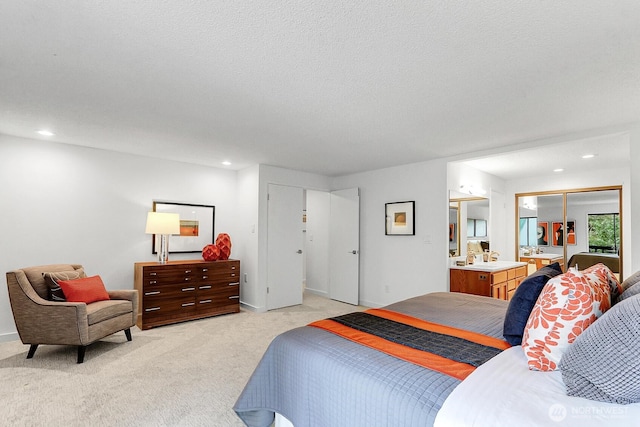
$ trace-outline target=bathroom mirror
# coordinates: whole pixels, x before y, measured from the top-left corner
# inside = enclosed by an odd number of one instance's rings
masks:
[[[517,248],[518,260],[528,262],[530,273],[543,266],[553,262],[559,262],[564,270],[577,264],[580,269],[585,268],[596,262],[603,262],[617,274],[622,274],[622,241],[621,188],[617,186],[566,190],[551,192],[516,194],[517,224]]]
[[[455,201],[450,201],[449,208],[449,255],[453,257],[459,256],[460,241],[459,232],[459,202]]]
[[[451,227],[454,210],[456,214],[455,252],[452,251],[451,233],[449,251],[450,256],[466,256],[468,250],[472,250],[476,253],[480,253],[489,248],[490,234],[489,214],[490,202],[488,198],[482,197],[470,197],[450,191],[450,230]]]

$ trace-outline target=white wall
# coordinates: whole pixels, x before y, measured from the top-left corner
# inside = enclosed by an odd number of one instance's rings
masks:
[[[332,187],[336,189],[360,187],[360,304],[377,307],[407,298],[431,292],[447,290],[448,276],[447,262],[448,256],[448,196],[446,182],[446,160],[430,161],[334,178]],[[385,203],[415,200],[415,236],[385,236]]]
[[[237,242],[237,258],[241,260],[241,275],[240,298],[242,305],[256,310],[260,303],[258,295],[261,295],[258,285],[258,237],[260,232],[258,215],[259,173],[259,166],[255,165],[237,172],[237,186],[236,237],[231,238]]]
[[[157,257],[151,253],[151,237],[144,232],[147,211],[151,210],[153,200],[215,205],[215,233],[228,232],[232,239],[232,257],[236,256],[238,242],[234,241],[237,209],[236,186],[236,172],[220,169],[154,159],[100,150],[0,135],[0,216],[0,268],[4,272],[23,267],[54,263],[82,263],[89,275],[97,274],[102,277],[108,289],[133,289],[133,263],[139,261],[153,261]],[[17,339],[6,287],[0,288],[0,340]],[[200,259],[201,253],[188,254],[171,254],[169,259]]]

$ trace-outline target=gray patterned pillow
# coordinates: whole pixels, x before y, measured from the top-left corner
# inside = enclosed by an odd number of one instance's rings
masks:
[[[640,402],[640,330],[640,296],[633,296],[615,305],[577,337],[563,356],[559,366],[562,372],[562,377],[569,395],[599,401],[626,404]]]
[[[627,287],[623,293],[618,297],[617,302],[618,303],[635,295],[640,294],[640,283],[636,283]]]
[[[49,289],[49,300],[61,302],[66,300],[65,296],[57,281],[60,280],[73,280],[86,277],[86,275],[83,268],[75,270],[56,272],[47,272],[43,273],[43,278]]]
[[[621,283],[622,289],[624,291],[633,285],[639,282],[640,282],[640,271],[637,271],[637,272],[628,277]]]

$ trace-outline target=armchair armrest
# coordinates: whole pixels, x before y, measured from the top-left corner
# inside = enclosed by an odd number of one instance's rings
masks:
[[[86,304],[75,302],[61,302],[45,300],[38,295],[30,284],[23,271],[7,272],[7,279],[10,302],[17,330],[23,343],[28,344],[58,344],[83,345],[88,342],[88,324]]]
[[[139,307],[139,300],[138,291],[136,290],[126,289],[128,290],[108,290],[109,297],[112,299],[128,300],[132,302],[133,310],[133,320],[134,324],[137,320]]]

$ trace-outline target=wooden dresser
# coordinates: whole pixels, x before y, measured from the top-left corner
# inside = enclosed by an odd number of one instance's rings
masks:
[[[471,269],[466,267],[450,268],[450,291],[468,293],[485,296],[490,296],[494,298],[505,300],[509,300],[519,285],[527,275],[527,267],[525,263],[514,263],[514,266],[502,269],[493,269],[481,270],[477,267]]]
[[[134,264],[134,285],[139,294],[139,304],[137,325],[141,330],[183,321],[230,313],[239,312],[240,260],[210,261],[190,260],[188,261],[170,261],[164,265],[154,262],[140,262]]]

